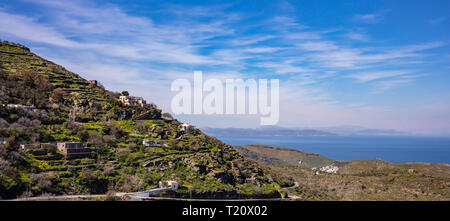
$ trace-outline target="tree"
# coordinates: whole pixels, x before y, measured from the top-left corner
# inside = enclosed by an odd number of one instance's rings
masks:
[[[7,140],[7,144],[5,145],[6,149],[11,150],[18,150],[18,144],[16,140],[16,137],[14,135],[10,136]]]
[[[117,139],[119,139],[125,136],[126,135],[126,131],[123,130],[123,129],[116,125],[113,125],[110,130],[109,133],[109,134],[113,136]]]
[[[144,121],[142,122],[138,122],[136,126],[136,130],[141,133],[148,133],[148,132],[150,128],[148,124]]]
[[[103,149],[101,148],[105,147],[105,143],[103,139],[99,134],[97,131],[94,131],[89,133],[89,138],[87,142],[93,146],[96,151],[97,155],[97,159],[99,152]]]
[[[123,91],[122,94],[124,96],[129,96],[129,92],[127,91]]]
[[[89,130],[83,129],[77,133],[77,136],[80,137],[81,141],[86,142],[89,138],[90,136],[88,131]]]
[[[54,89],[51,95],[52,100],[58,103],[63,103],[64,101],[63,94],[64,96],[64,90],[61,88],[58,88]]]
[[[44,91],[48,89],[50,85],[48,80],[47,77],[43,76],[44,75],[39,74],[32,70],[24,70],[20,72],[22,76],[22,80],[24,85],[33,88],[35,88],[41,91]]]

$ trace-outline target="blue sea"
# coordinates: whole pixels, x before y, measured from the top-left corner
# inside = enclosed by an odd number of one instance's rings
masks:
[[[228,144],[234,145],[255,144],[263,144],[273,146],[286,147],[303,151],[308,152],[316,153],[327,157],[336,160],[373,159],[380,159],[391,162],[415,162],[438,163],[450,163],[450,138],[446,137],[424,137],[402,136],[219,136],[215,136]]]

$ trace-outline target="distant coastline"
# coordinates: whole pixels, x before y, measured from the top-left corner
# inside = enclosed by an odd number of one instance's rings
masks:
[[[400,131],[383,129],[375,129],[367,128],[356,126],[342,126],[334,127],[312,128],[288,128],[273,126],[265,126],[258,128],[212,128],[208,127],[200,128],[205,132],[212,135],[223,136],[239,136],[243,135],[266,136],[358,136],[405,136],[412,135],[408,133]]]

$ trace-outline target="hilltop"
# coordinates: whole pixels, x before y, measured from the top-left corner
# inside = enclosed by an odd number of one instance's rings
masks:
[[[146,104],[142,99],[130,100],[127,92],[120,93],[108,91],[98,81],[89,81],[59,65],[38,56],[22,45],[3,41],[0,45],[0,140],[0,197],[4,199],[44,195],[91,194],[142,191],[157,185],[159,181],[174,180],[179,183],[179,189],[175,192],[168,192],[167,195],[188,198],[279,198],[284,193],[279,184],[289,182],[288,178],[275,174],[243,156],[229,145],[205,134],[197,128],[187,132],[180,127],[181,122],[164,113],[153,104]],[[55,143],[75,142],[83,146],[81,154],[71,156],[57,148]]]

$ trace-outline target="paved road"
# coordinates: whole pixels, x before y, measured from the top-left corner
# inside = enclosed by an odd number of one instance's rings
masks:
[[[7,201],[42,201],[57,200],[62,199],[60,200],[75,199],[79,199],[98,198],[103,198],[108,196],[105,194],[98,194],[96,195],[71,195],[53,196],[48,196],[32,197],[28,197],[15,199],[9,200]]]
[[[287,192],[288,193],[288,197],[286,198],[291,199],[298,199],[301,198],[295,195],[292,195],[289,191],[289,189],[295,188],[299,186],[298,182],[294,182],[294,185],[290,187],[284,188]]]
[[[146,201],[161,200],[165,201],[169,200],[180,201],[282,201],[294,199],[298,199],[298,196],[292,195],[288,191],[288,197],[284,199],[283,198],[265,199],[191,199],[177,198],[159,197],[155,197],[149,196],[170,190],[172,188],[155,188],[145,191],[141,192],[119,193],[114,194],[117,197],[128,197],[132,200],[139,200]],[[93,195],[73,195],[51,196],[30,197],[24,198],[8,200],[11,201],[40,201],[63,200],[69,200],[71,199],[76,200],[80,199],[101,198],[105,198],[109,196],[106,194],[97,194]],[[294,182],[294,186],[290,187],[284,188],[286,190],[297,187],[299,186],[298,182]]]
[[[51,196],[30,197],[8,200],[11,201],[40,201],[59,200],[81,199],[98,198],[105,198],[109,196],[106,194],[95,194],[93,195],[73,195]],[[141,192],[121,193],[117,193],[113,196],[120,197],[125,197],[136,198],[136,199],[148,197],[151,195],[157,194],[163,192],[170,190],[172,188],[155,188],[145,191]]]

